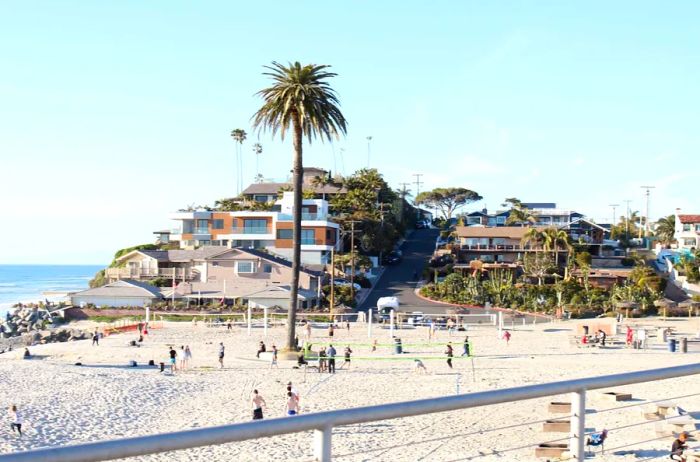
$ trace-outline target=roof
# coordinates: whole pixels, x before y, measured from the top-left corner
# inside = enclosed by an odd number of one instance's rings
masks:
[[[605,232],[610,232],[610,228],[609,227],[607,228],[596,223],[588,219],[582,217],[574,219],[570,222],[559,227],[559,229],[562,229],[569,228],[574,224],[581,222],[588,223],[588,224]]]
[[[522,203],[523,206],[529,209],[555,209],[556,207],[556,203],[550,203],[542,202],[544,203],[534,202],[528,202],[526,203]]]
[[[456,226],[456,232],[458,237],[503,238],[518,239],[522,239],[531,227],[525,227],[503,226],[498,227],[470,226]]]
[[[245,248],[235,248],[235,250],[243,252],[260,258],[269,261],[291,268],[291,261],[280,257],[257,249]],[[321,274],[319,271],[315,271],[301,266],[300,271],[301,271],[314,276],[318,276]]]
[[[681,224],[687,224],[700,223],[700,215],[680,215],[679,213],[678,217]]]
[[[224,253],[231,250],[230,248],[223,246],[204,246],[197,249],[191,250],[173,249],[175,250],[141,250],[135,251],[155,259],[160,262],[187,262],[195,260],[204,260]],[[134,252],[131,252],[118,259],[121,260],[128,256],[129,256]]]
[[[130,279],[124,279],[99,287],[89,289],[72,294],[72,296],[100,296],[112,298],[125,297],[138,297],[161,298],[161,293],[158,287],[142,282],[137,281]]]
[[[279,193],[280,189],[293,187],[291,183],[255,183],[250,185],[242,191],[241,195],[253,195],[258,194],[275,195]],[[346,193],[346,189],[342,186],[338,186],[329,184],[327,185],[304,185],[304,190],[311,190],[315,193],[320,194]]]
[[[289,299],[291,289],[290,286],[269,286],[261,290],[248,294],[245,298],[254,299]],[[298,292],[298,299],[302,300],[306,300],[315,296],[313,292],[300,289]]]

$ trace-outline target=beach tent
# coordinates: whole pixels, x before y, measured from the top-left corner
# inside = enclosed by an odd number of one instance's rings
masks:
[[[99,307],[104,306],[113,307],[140,306],[150,305],[157,301],[162,299],[161,293],[157,287],[146,283],[128,279],[123,279],[105,285],[101,287],[93,288],[71,294],[71,303],[75,306],[84,306],[90,304]]]

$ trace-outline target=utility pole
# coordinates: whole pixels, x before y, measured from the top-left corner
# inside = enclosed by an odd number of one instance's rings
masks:
[[[415,203],[415,198],[417,198],[420,192],[420,185],[424,183],[420,181],[420,177],[424,175],[422,174],[414,174],[412,175],[416,178],[414,182],[416,186],[416,193],[414,197],[414,205]],[[420,211],[416,205],[417,217],[420,218]]]
[[[360,222],[356,220],[350,220],[351,228],[351,277],[350,282],[351,298],[354,302],[355,292],[354,286],[355,268],[355,246],[354,242],[355,230],[355,224]]]
[[[650,208],[650,190],[655,188],[655,186],[643,185],[645,186],[641,186],[641,188],[646,190],[646,208],[645,231],[645,237],[648,237],[650,232],[649,220]]]
[[[333,314],[333,310],[335,305],[334,288],[334,277],[335,273],[334,262],[334,258],[335,244],[331,250],[331,270],[330,293],[330,311],[331,317]]]
[[[629,231],[630,211],[630,206],[631,200],[623,200],[626,204],[626,240],[629,241]]]
[[[612,222],[613,226],[616,222],[616,207],[617,207],[621,204],[609,204],[610,207],[612,207],[613,215]]]
[[[367,141],[367,168],[370,168],[370,145],[372,140],[372,136],[368,136],[366,137]]]

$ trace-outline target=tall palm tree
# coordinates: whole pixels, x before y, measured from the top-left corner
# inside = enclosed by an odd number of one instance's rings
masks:
[[[263,151],[262,145],[258,142],[257,142],[255,143],[254,143],[252,148],[254,155],[255,153],[256,165],[256,179],[260,176],[259,163],[259,158]]]
[[[529,228],[527,232],[523,236],[520,243],[524,246],[529,244],[532,247],[537,251],[542,248],[545,240],[545,236],[542,231],[537,228]]]
[[[555,255],[555,262],[557,269],[559,266],[559,250],[565,250],[570,251],[571,247],[568,234],[564,230],[552,227],[542,230],[543,249],[549,251],[554,251]]]
[[[272,79],[273,85],[256,93],[264,100],[263,106],[253,115],[253,126],[259,130],[269,130],[274,137],[279,131],[282,141],[287,131],[291,130],[294,150],[293,165],[293,184],[294,188],[292,278],[287,327],[287,349],[293,349],[295,337],[295,324],[298,299],[300,260],[303,167],[302,160],[302,143],[305,136],[310,144],[316,137],[330,141],[346,133],[346,121],[339,107],[339,101],[334,91],[326,80],[337,75],[328,71],[329,65],[290,63],[286,66],[273,61],[271,65],[265,67],[269,72],[262,73]]]
[[[656,223],[655,234],[659,241],[663,244],[669,244],[674,241],[675,229],[675,215],[670,215],[659,219]]]
[[[241,148],[243,141],[245,141],[247,137],[247,133],[242,129],[235,129],[231,131],[231,136],[235,142],[239,144],[236,145],[237,167],[238,171],[237,182],[237,196],[241,192],[243,188],[242,169],[242,159]]]

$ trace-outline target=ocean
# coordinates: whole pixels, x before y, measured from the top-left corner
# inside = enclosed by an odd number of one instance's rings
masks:
[[[95,273],[105,267],[101,265],[0,265],[0,315],[4,316],[5,312],[14,304],[21,302],[38,302],[47,298],[52,301],[57,301],[63,298],[59,295],[41,295],[46,291],[61,293],[80,290],[88,288],[88,283]]]

